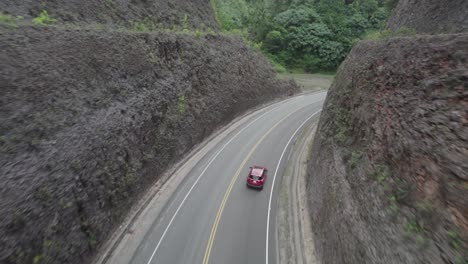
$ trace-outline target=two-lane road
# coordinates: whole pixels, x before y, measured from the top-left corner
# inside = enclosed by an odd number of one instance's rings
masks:
[[[147,264],[171,264],[212,263],[216,264],[243,263],[276,263],[277,258],[276,223],[276,203],[280,181],[290,152],[290,147],[298,131],[307,123],[318,119],[326,94],[322,92],[299,96],[268,106],[245,117],[247,121],[220,140],[188,173],[159,214],[152,222],[145,235],[140,238],[139,245],[128,259],[130,263]],[[261,191],[247,188],[245,178],[251,165],[261,165],[269,169],[265,187]]]

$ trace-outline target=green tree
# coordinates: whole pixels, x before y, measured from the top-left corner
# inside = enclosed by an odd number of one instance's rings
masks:
[[[378,9],[378,2],[375,0],[358,0],[353,2],[352,7],[355,9],[363,16],[367,19],[369,20],[372,16]]]
[[[394,7],[399,0],[216,0],[222,30],[230,31],[235,30],[247,31],[251,43],[262,43],[261,48],[272,62],[292,68],[300,68],[311,71],[336,69],[356,41],[363,37],[371,31],[380,30],[384,25],[389,13],[389,6]]]
[[[277,24],[285,28],[298,27],[308,24],[319,22],[322,22],[320,17],[315,10],[309,7],[305,6],[297,6],[299,7],[292,8],[275,16],[274,20],[276,24]]]
[[[276,30],[273,30],[268,33],[263,43],[264,49],[268,52],[273,53],[277,53],[281,51],[284,47],[284,38],[281,32]]]

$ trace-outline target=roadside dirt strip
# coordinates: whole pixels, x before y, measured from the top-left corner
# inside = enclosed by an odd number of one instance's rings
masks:
[[[277,217],[277,223],[279,263],[296,264],[314,264],[318,263],[315,257],[314,250],[314,243],[312,235],[311,224],[307,206],[306,187],[306,178],[307,160],[309,156],[309,152],[318,123],[319,117],[318,115],[302,132],[295,142],[289,158],[288,164],[282,179]]]

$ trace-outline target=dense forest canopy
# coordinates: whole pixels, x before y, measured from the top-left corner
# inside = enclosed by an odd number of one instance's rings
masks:
[[[301,69],[308,72],[327,71],[334,71],[343,60],[355,42],[370,32],[382,29],[391,10],[396,5],[396,0],[214,0],[217,11],[218,20],[222,30],[227,31],[239,31],[246,35],[249,40],[257,44],[261,49],[272,61],[276,69],[282,69],[286,67],[290,69]]]

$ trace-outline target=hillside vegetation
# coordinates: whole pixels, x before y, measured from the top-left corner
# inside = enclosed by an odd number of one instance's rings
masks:
[[[362,0],[347,1],[337,0],[321,0],[317,1],[307,0],[302,1],[280,0],[254,1],[238,0],[215,0],[218,17],[222,31],[240,31],[269,57],[278,71],[283,72],[285,67],[289,69],[300,69],[308,72],[327,71],[335,71],[346,56],[354,43],[372,31],[383,29],[387,18],[394,5],[394,1]]]

